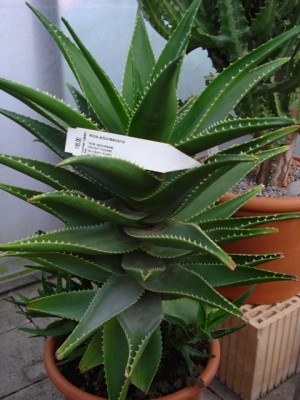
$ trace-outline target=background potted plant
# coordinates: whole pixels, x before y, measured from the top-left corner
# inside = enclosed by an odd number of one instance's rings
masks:
[[[264,43],[300,23],[299,2],[295,0],[291,1],[282,1],[265,0],[252,2],[245,0],[230,2],[219,1],[215,3],[204,0],[199,8],[191,34],[191,39],[187,48],[188,52],[200,47],[207,50],[214,68],[219,72],[244,55]],[[299,38],[295,35],[286,45],[269,55],[269,59],[275,59],[279,57],[290,57],[289,62],[279,68],[275,75],[261,80],[251,92],[247,94],[235,109],[238,115],[246,117],[251,117],[275,115],[280,116],[284,115],[299,119],[300,100],[299,95],[300,83],[298,73],[300,59]],[[151,24],[163,37],[168,38],[176,27],[182,16],[192,2],[191,0],[181,1],[177,0],[173,1],[167,0],[157,1],[138,0],[144,15]],[[257,182],[265,185],[286,186],[294,148],[297,136],[296,132],[284,140],[289,146],[288,152],[278,155],[276,161],[277,168],[273,169],[272,158],[261,164],[257,177]]]
[[[266,41],[299,24],[300,20],[299,1],[279,1],[267,0],[251,2],[243,0],[232,2],[219,1],[215,3],[203,0],[198,11],[191,34],[188,52],[199,47],[206,49],[215,69],[219,72],[243,55],[249,52]],[[274,75],[265,77],[256,86],[235,108],[237,115],[245,117],[282,116],[286,115],[299,120],[300,101],[299,90],[300,85],[298,72],[300,59],[299,38],[297,34],[283,46],[268,56],[269,60],[284,56],[290,57],[289,62],[280,67]],[[237,215],[241,216],[291,212],[300,211],[300,199],[291,195],[288,190],[288,197],[279,197],[285,192],[277,188],[287,186],[293,169],[293,153],[299,131],[280,139],[278,143],[288,145],[288,150],[263,162],[250,177],[258,183],[273,188],[264,194],[252,199],[243,206]],[[259,252],[282,251],[285,255],[284,260],[277,260],[269,264],[270,269],[299,275],[298,260],[300,253],[296,232],[300,230],[300,221],[277,221],[272,226],[279,229],[279,233],[271,241],[266,238],[244,241],[228,246],[228,251]],[[167,38],[175,28],[181,16],[192,1],[154,1],[138,0],[147,19],[160,34]],[[258,286],[248,300],[255,304],[271,303],[286,300],[299,292],[300,283],[268,284]],[[241,288],[234,291],[230,288],[223,292],[230,297],[236,296],[245,289]],[[300,193],[299,189],[292,193]],[[224,199],[231,198],[227,194]]]
[[[122,93],[118,92],[107,75],[84,46],[68,23],[64,22],[74,40],[70,39],[35,9],[31,8],[55,40],[77,79],[80,89],[69,87],[78,107],[78,111],[50,95],[20,84],[0,79],[0,88],[22,101],[50,121],[46,123],[5,110],[0,112],[21,125],[63,159],[58,165],[10,155],[0,155],[0,163],[49,185],[54,191],[44,192],[1,184],[2,189],[54,215],[66,224],[65,229],[49,232],[38,232],[32,237],[0,245],[2,256],[19,256],[36,263],[32,267],[55,276],[55,282],[44,280],[44,289],[34,301],[23,298],[28,316],[56,316],[59,320],[40,333],[48,335],[68,335],[56,351],[58,360],[80,356],[84,371],[102,365],[105,372],[108,396],[111,400],[126,397],[130,383],[147,392],[164,354],[164,349],[170,345],[180,352],[187,364],[191,365],[191,356],[199,351],[193,346],[203,336],[210,340],[219,333],[211,334],[218,322],[231,315],[241,315],[238,305],[224,298],[216,289],[225,284],[258,283],[273,280],[293,279],[293,276],[255,268],[257,264],[279,258],[280,254],[254,255],[227,254],[220,245],[230,241],[275,232],[272,228],[253,228],[264,222],[300,216],[292,214],[265,217],[231,218],[232,214],[245,202],[259,191],[259,187],[221,204],[216,203],[234,184],[261,162],[286,150],[286,146],[265,150],[264,146],[299,129],[292,119],[277,117],[245,119],[231,117],[231,110],[263,77],[272,73],[289,60],[285,58],[262,63],[270,54],[300,32],[300,28],[294,28],[254,50],[220,73],[199,96],[181,108],[177,104],[176,88],[191,29],[200,1],[194,0],[156,61],[153,55],[143,20],[139,11],[124,74]],[[68,128],[82,128],[86,134],[108,133],[112,139],[114,134],[168,144],[192,157],[202,151],[254,131],[263,133],[259,140],[250,140],[244,144],[243,151],[236,153],[235,147],[195,164],[192,168],[161,173],[150,171],[123,158],[94,155],[80,155],[72,157],[64,151]]]

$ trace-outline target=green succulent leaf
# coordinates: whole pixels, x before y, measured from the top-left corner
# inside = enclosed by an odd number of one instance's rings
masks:
[[[90,213],[79,212],[73,205],[74,201],[72,197],[73,202],[69,205],[65,200],[62,194],[67,191],[63,191],[59,192],[42,193],[32,197],[27,200],[29,203],[46,210],[51,214],[57,217],[69,227],[74,226],[91,225],[103,222],[103,218],[95,217]]]
[[[29,105],[33,104],[35,110],[46,110],[46,115],[53,115],[60,120],[64,122],[67,126],[74,127],[78,127],[90,129],[97,129],[97,126],[80,113],[64,103],[64,102],[48,94],[21,84],[17,83],[1,78],[0,81],[0,89],[22,101]]]
[[[283,257],[281,253],[272,253],[268,254],[230,254],[237,266],[244,266],[251,267],[263,264]],[[193,254],[188,256],[180,263],[183,265],[206,265],[209,269],[210,265],[217,265],[221,267],[225,266],[220,262],[213,262],[209,255],[205,254]]]
[[[162,348],[163,346],[162,339],[159,328],[157,328],[148,340],[144,350],[139,359],[136,366],[133,371],[131,375],[131,382],[136,386],[145,392],[147,392],[157,371],[160,364],[162,353]]]
[[[219,221],[217,228],[216,225],[216,219],[213,224],[212,221],[202,222],[201,227],[210,238],[218,244],[222,244],[237,240],[254,237],[271,233],[275,233],[279,230],[271,226],[272,227],[262,227],[261,225],[270,223],[272,226],[272,222],[277,221],[300,217],[300,213],[282,213],[282,214],[262,216],[247,217],[235,218]]]
[[[209,175],[205,181],[198,185],[190,195],[184,201],[177,210],[173,218],[180,221],[194,221],[199,214],[213,205],[227,192],[230,190],[233,185],[241,179],[256,165],[256,161],[230,166],[224,167],[221,169],[217,170]]]
[[[174,142],[180,142],[182,139],[182,132],[185,132],[186,138],[193,134],[196,130],[199,131],[207,128],[212,124],[225,118],[242,98],[250,88],[254,85],[266,74],[279,67],[281,63],[287,62],[287,60],[279,60],[274,63],[253,69],[260,62],[275,50],[281,46],[287,41],[299,33],[300,27],[296,27],[280,35],[254,50],[232,64],[216,77],[202,93],[186,115],[179,122],[176,126],[173,133]],[[249,72],[252,76],[252,80],[248,76]],[[219,112],[216,113],[216,107]]]
[[[70,26],[67,21],[63,20],[78,46],[71,42],[69,38],[39,12],[31,6],[29,6],[39,19],[56,42],[74,74],[94,111],[107,129],[115,133],[124,133],[128,122],[128,115],[120,96],[107,75],[84,46]],[[97,129],[93,123],[94,127],[90,129]],[[81,127],[79,125],[74,127]]]
[[[124,98],[131,109],[134,109],[141,98],[145,90],[155,64],[155,59],[149,40],[145,24],[140,11],[138,11],[137,14],[133,36],[127,58],[123,80],[122,93]]]
[[[238,210],[248,201],[255,196],[261,192],[263,186],[259,185],[258,186],[242,194],[236,196],[229,200],[225,202],[218,203],[210,207],[205,210],[195,218],[193,220],[194,222],[202,225],[203,222],[208,221],[212,219],[216,219],[216,220],[230,217]]]
[[[219,220],[218,225],[219,228],[227,228],[234,229],[238,232],[240,229],[244,229],[253,228],[258,226],[276,221],[284,220],[293,218],[300,218],[300,213],[285,213],[266,215],[259,216],[241,217],[237,217],[229,219]],[[209,221],[201,223],[201,228],[205,230],[206,232],[214,229],[216,224],[217,220],[213,221]]]
[[[201,2],[200,0],[193,0],[190,6],[186,12],[171,36],[167,42],[160,55],[157,61],[153,73],[153,77],[157,74],[167,65],[171,62],[184,54],[186,50],[190,36],[191,29],[198,9]]]
[[[139,299],[143,292],[143,288],[135,281],[126,276],[116,275],[109,278],[109,280],[99,289],[76,328],[72,333],[60,347],[57,351],[57,355],[59,359],[63,359],[83,342],[92,335],[102,326],[132,305]],[[105,349],[104,351],[104,358],[105,356]]]
[[[90,106],[108,130],[117,133],[124,133],[128,123],[129,118],[128,111],[126,104],[111,80],[84,45],[66,20],[63,17],[62,20],[72,36],[85,58],[81,60],[83,63],[82,67],[75,53],[75,59],[76,60],[70,58],[69,64],[71,67],[75,60],[74,73],[77,78],[89,102]],[[85,64],[85,61],[87,61],[96,78],[94,78],[93,74],[89,75],[88,73],[88,69]],[[69,49],[66,49],[67,58],[70,56]],[[91,85],[95,83],[95,87]]]
[[[91,106],[88,101],[80,91],[72,85],[71,84],[67,84],[67,86],[74,100],[79,111],[90,119],[103,131],[104,127],[99,119],[91,107]]]
[[[154,361],[155,365],[148,365],[145,371],[139,371],[140,367],[140,361],[147,348],[153,334],[158,328],[162,321],[163,317],[160,297],[157,293],[146,292],[139,301],[119,315],[118,319],[126,334],[130,348],[130,355],[126,369],[126,376],[129,380],[134,373],[135,384],[141,389],[144,390],[148,390],[154,375],[158,367],[160,358],[156,355],[148,361],[150,362]]]
[[[118,196],[125,198],[145,195],[160,185],[160,180],[151,173],[136,165],[127,161],[116,158],[97,156],[89,156],[85,155],[83,156],[72,157],[61,162],[58,166],[75,165],[82,165],[91,169],[97,172],[98,182],[108,190]]]
[[[165,318],[169,319],[170,318],[172,319],[177,318],[181,319],[184,323],[187,326],[195,321],[198,311],[199,306],[199,302],[193,299],[189,298],[180,298],[182,299],[168,300],[164,300],[162,305]]]
[[[65,158],[66,154],[64,151],[65,143],[66,139],[66,135],[65,131],[56,128],[52,126],[36,120],[32,118],[3,109],[0,109],[0,113],[5,116],[9,118],[13,121],[17,123],[31,133],[40,141],[43,143],[61,158]]]
[[[43,297],[33,300],[29,301],[27,305],[27,310],[36,312],[51,316],[56,316],[69,319],[71,320],[78,321],[82,318],[92,300],[96,294],[96,290],[83,290],[85,291],[66,292],[49,296]]]
[[[48,337],[51,336],[63,336],[68,334],[75,328],[76,324],[74,321],[61,319],[63,320],[61,320],[55,321],[51,323],[45,328],[31,328],[23,327],[19,329],[25,332],[29,333],[35,337],[38,336]]]
[[[158,258],[169,259],[173,259],[179,257],[184,256],[191,253],[191,250],[181,249],[176,248],[172,247],[164,247],[158,246],[148,243],[142,245],[142,250],[146,252],[148,254],[154,257]]]
[[[112,400],[119,400],[123,388],[123,393],[126,393],[126,388],[128,391],[129,382],[126,378],[125,373],[127,363],[129,355],[129,348],[126,336],[121,326],[116,318],[113,318],[104,324],[103,342],[104,362],[106,381],[109,397]]]
[[[245,229],[240,228],[238,231],[236,228],[224,227],[208,230],[204,229],[207,235],[215,242],[220,245],[238,240],[246,239],[247,238],[251,238],[272,233],[276,233],[278,230],[274,228],[267,228]]]
[[[17,197],[25,201],[26,201],[32,197],[38,195],[40,195],[42,192],[34,190],[23,188],[18,187],[9,185],[2,183],[0,185],[0,189]],[[49,212],[51,212],[50,211],[45,205],[45,208],[43,208]]]
[[[102,342],[103,334],[103,330],[99,329],[93,337],[89,343],[85,352],[79,363],[79,368],[82,373],[86,372],[98,366],[103,364],[104,360],[103,347],[103,340]]]
[[[261,118],[233,119],[217,122],[203,131],[198,132],[189,137],[185,140],[175,144],[178,149],[188,154],[194,154],[222,144],[227,141],[233,140],[244,136],[248,134],[253,134],[260,131],[283,126],[294,124],[293,119],[283,118],[276,118]],[[286,135],[286,131],[282,130],[283,136]],[[242,154],[246,152],[241,150]],[[226,153],[230,153],[229,149]],[[238,154],[237,151],[232,152]],[[293,128],[286,128],[291,130]],[[265,135],[261,136],[265,138]]]
[[[217,329],[212,332],[212,338],[215,339],[219,339],[227,335],[229,335],[240,330],[241,329],[247,325],[245,324],[240,324],[230,328]]]
[[[146,292],[135,304],[128,308],[120,314],[119,313],[118,319],[125,332],[129,340],[132,354],[135,357],[138,350],[141,344],[150,334],[154,332],[161,322],[163,317],[160,297],[157,293]]]
[[[125,375],[125,371],[129,353],[127,339],[124,332],[117,319],[113,318],[104,325],[103,345],[104,359],[104,365],[107,388],[109,396],[109,399],[115,400],[119,400],[123,399],[125,394],[128,390],[129,382]]]
[[[155,276],[158,276],[161,272],[165,270],[165,266],[164,261],[160,258],[150,256],[146,253],[138,252],[132,252],[124,255],[122,263],[122,267],[128,274],[141,283]]]
[[[94,282],[102,283],[106,281],[112,273],[121,273],[121,269],[114,260],[106,257],[103,257],[102,261],[95,262],[77,255],[54,253],[38,253],[8,252],[5,256],[16,256],[25,258],[42,266],[46,267],[55,274],[62,272],[85,279],[88,279]]]
[[[194,222],[200,214],[218,201],[238,182],[248,173],[259,164],[269,158],[270,158],[287,150],[287,147],[283,147],[275,149],[266,150],[256,154],[257,157],[257,161],[242,163],[230,168],[226,166],[222,171],[221,169],[210,175],[205,182],[201,185],[189,196],[176,213],[173,218],[179,221],[189,221]]]
[[[248,267],[260,265],[283,257],[284,256],[280,253],[271,253],[269,254],[257,254],[259,255],[251,254],[231,254],[232,258],[233,258],[237,265],[242,266],[248,266]]]
[[[87,194],[91,193],[91,195],[102,195],[103,191],[101,187],[93,187],[92,183],[86,179],[71,171],[57,168],[53,164],[27,158],[14,156],[10,155],[0,154],[0,164],[4,165],[12,169],[16,170],[50,186],[51,187],[58,190],[68,189],[79,190],[84,190]]]
[[[208,322],[207,325],[208,329],[213,331],[213,337],[219,337],[220,331],[220,325],[224,322],[229,319],[229,316],[221,310],[214,309],[212,313],[211,310],[208,310],[208,319],[207,317]],[[239,297],[232,302],[239,308],[246,304],[248,298],[251,294],[255,288],[255,285],[252,285]],[[238,329],[242,326],[241,325],[237,325]],[[214,336],[216,331],[217,335],[218,336]],[[225,334],[221,334],[222,337]],[[205,305],[202,306],[205,307]],[[214,329],[217,328],[217,330]]]
[[[142,213],[135,213],[123,212],[116,209],[111,201],[104,202],[95,200],[86,196],[80,192],[70,191],[59,191],[57,192],[44,193],[30,198],[30,203],[37,205],[46,205],[46,207],[55,211],[56,215],[61,215],[63,220],[74,225],[91,224],[105,221],[120,224],[134,225],[146,215]],[[66,211],[68,216],[65,218]]]
[[[132,227],[124,228],[128,235],[134,238],[142,240],[146,243],[157,245],[163,247],[175,247],[181,249],[209,253],[223,262],[230,268],[234,268],[235,265],[229,256],[218,246],[202,231],[200,227],[195,224],[188,224],[177,222],[168,222],[146,229],[139,229]]]
[[[259,151],[269,147],[275,142],[280,143],[281,140],[291,134],[295,133],[299,129],[299,125],[287,127],[266,133],[263,135],[245,142],[232,146],[228,149],[222,150],[222,154],[231,153],[235,153],[239,154],[240,152],[251,153]]]
[[[177,134],[177,137],[181,142],[183,135],[178,133],[183,131],[191,134],[186,136],[187,139],[199,132],[206,129],[212,125],[228,117],[239,101],[261,80],[270,74],[284,64],[288,62],[288,58],[282,58],[257,67],[250,71],[246,69],[239,73],[235,79],[238,79],[238,85],[234,82],[234,78],[228,78],[231,80],[225,86],[224,90],[216,97],[214,102],[210,108],[205,107],[206,114],[202,114],[204,110],[200,110],[202,118],[201,121],[197,112],[200,112],[196,107],[202,96],[201,94],[188,115],[192,116],[193,113],[199,122],[195,127],[193,131],[189,131],[187,126],[182,125],[184,120],[179,122],[178,127],[174,127],[174,135]],[[222,74],[226,75],[226,70],[214,79],[218,79]],[[206,99],[202,99],[203,103],[200,104],[206,104]],[[207,94],[205,90],[203,94]],[[199,152],[197,148],[195,152]]]
[[[176,59],[170,63],[151,81],[150,85],[145,92],[131,119],[128,130],[128,135],[144,139],[148,139],[168,143],[169,141],[176,118],[177,110],[177,96],[176,92],[177,86],[177,79],[181,64],[181,59]]]
[[[241,154],[237,155],[231,155],[223,157],[222,155],[210,162],[199,164],[199,166],[194,168],[165,175],[164,179],[158,189],[149,196],[138,200],[145,204],[157,205],[168,204],[168,209],[167,211],[169,215],[173,212],[172,209],[179,207],[183,200],[193,189],[195,187],[210,174],[224,166],[237,164],[248,161],[253,161],[255,158],[245,154]],[[173,199],[172,203],[170,205],[170,199]],[[167,218],[165,214],[163,218]]]
[[[293,275],[281,273],[276,273],[266,270],[259,268],[244,266],[237,266],[234,271],[230,271],[233,273],[228,273],[226,267],[223,265],[210,265],[209,268],[205,265],[198,264],[185,264],[184,268],[192,272],[196,272],[198,274],[210,285],[215,288],[224,286],[241,285],[249,285],[267,282],[269,281],[290,280],[295,278]]]
[[[34,256],[34,252],[71,252],[83,254],[97,255],[106,254],[119,254],[133,250],[138,247],[138,243],[133,239],[120,232],[116,227],[107,223],[98,225],[82,227],[78,227],[63,229],[17,241],[4,244],[0,244],[0,251],[8,251],[31,252]]]
[[[182,297],[182,296],[200,301],[204,303],[223,310],[233,315],[240,316],[241,311],[212,288],[214,287],[207,281],[201,277],[201,275],[193,271],[189,271],[186,267],[183,268],[177,265],[170,265],[166,271],[158,277],[150,281],[145,282],[144,286],[148,290],[159,293],[173,295]],[[229,275],[230,277],[230,270],[227,268]]]

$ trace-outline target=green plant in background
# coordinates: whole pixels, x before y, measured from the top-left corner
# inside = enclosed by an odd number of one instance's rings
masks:
[[[187,52],[199,47],[206,49],[214,67],[219,72],[238,59],[257,47],[300,23],[300,5],[298,0],[258,0],[254,1],[244,0],[219,0],[215,2],[202,0],[193,27]],[[272,77],[266,76],[245,98],[235,109],[238,115],[245,117],[271,116],[291,116],[299,121],[300,99],[300,79],[299,75],[300,61],[300,45],[299,36],[296,35],[267,57],[271,60],[281,57],[290,57],[289,61],[280,67]],[[192,2],[192,0],[138,0],[145,16],[156,30],[167,39],[175,29],[181,18]],[[262,164],[257,175],[257,182],[277,186],[286,186],[296,140],[298,135],[294,133],[280,142],[291,146],[287,152],[277,156],[275,162],[276,167],[274,170],[272,158]]]
[[[246,119],[231,117],[231,111],[258,82],[288,62],[288,57],[262,63],[269,55],[299,34],[300,28],[294,28],[254,50],[221,72],[201,94],[182,107],[178,107],[176,92],[181,67],[189,40],[189,35],[200,1],[195,0],[182,19],[156,61],[154,57],[142,17],[138,12],[124,75],[122,93],[118,92],[107,75],[82,43],[68,23],[64,22],[74,40],[70,39],[35,9],[30,7],[53,37],[77,79],[80,89],[69,86],[79,111],[50,95],[20,84],[0,78],[0,88],[26,104],[48,120],[49,124],[3,109],[1,113],[21,125],[63,159],[58,165],[11,155],[0,154],[0,163],[53,187],[53,192],[43,192],[2,184],[0,188],[54,215],[67,225],[64,229],[45,233],[39,232],[32,237],[0,245],[2,256],[19,256],[36,263],[33,268],[52,274],[57,280],[53,283],[45,279],[39,298],[32,300],[23,298],[28,316],[56,316],[59,320],[41,333],[54,335],[69,334],[57,352],[58,359],[69,358],[79,351],[83,355],[79,365],[84,371],[103,364],[110,399],[125,399],[130,382],[146,392],[158,368],[162,354],[162,337],[168,328],[188,333],[182,343],[174,342],[175,335],[166,335],[165,340],[179,349],[186,361],[190,363],[189,346],[201,338],[212,339],[217,322],[231,315],[241,315],[238,305],[225,299],[215,289],[223,285],[246,284],[294,278],[290,276],[255,268],[259,264],[281,256],[277,254],[255,256],[227,254],[220,246],[226,242],[274,232],[271,228],[254,228],[264,222],[300,215],[283,214],[276,216],[231,219],[231,215],[245,202],[259,191],[260,186],[221,205],[216,202],[248,172],[265,160],[285,151],[286,147],[264,150],[265,146],[299,129],[292,119],[270,117]],[[155,173],[122,159],[91,155],[70,157],[64,150],[68,127],[99,130],[167,143],[191,156],[254,131],[263,133],[261,137],[230,148],[204,160],[195,168],[165,173]],[[189,306],[189,321],[181,311]]]

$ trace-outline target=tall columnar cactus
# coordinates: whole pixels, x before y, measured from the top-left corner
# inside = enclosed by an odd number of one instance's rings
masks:
[[[236,60],[260,45],[300,23],[300,4],[298,0],[219,0],[215,1],[203,0],[195,19],[188,51],[201,47],[207,50],[215,69],[219,72]],[[299,37],[296,36],[271,55],[270,59],[285,56],[291,57],[289,62],[280,68],[274,77],[264,79],[239,105],[235,111],[240,115],[254,117],[276,115],[280,116],[285,115],[296,117],[295,109],[300,109],[299,91],[300,85],[300,42]],[[145,16],[159,33],[167,39],[172,33],[181,17],[192,1],[188,0],[137,0]],[[292,158],[292,151],[298,135],[295,133],[284,140],[290,147],[289,151],[277,157],[275,173],[271,173],[272,159],[263,164],[257,177],[258,182],[278,186],[285,186],[287,182],[287,176]]]

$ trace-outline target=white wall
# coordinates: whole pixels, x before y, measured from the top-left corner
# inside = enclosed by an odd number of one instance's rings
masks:
[[[54,93],[58,96],[62,96],[62,73],[61,62],[58,52],[47,34],[22,0],[0,0],[0,50],[1,54],[0,77],[24,83]],[[50,217],[42,211],[20,200],[1,191],[0,196],[0,243],[32,235],[39,229],[43,230],[48,228],[53,229],[59,225],[57,219]],[[4,117],[0,115],[0,152],[39,159],[54,160],[52,154],[42,145],[34,141],[33,137],[18,125]],[[0,166],[0,181],[5,183],[38,189],[42,185],[37,185],[35,181],[20,174],[14,172],[4,166]],[[6,109],[32,116],[34,115],[27,107],[7,94],[0,92],[0,108]],[[57,20],[56,1],[37,1],[31,0],[32,5],[38,7],[53,20]],[[1,258],[0,263],[0,275],[12,272],[19,269],[23,264],[19,261]]]
[[[60,97],[65,96],[69,103],[71,99],[62,81],[73,81],[69,69],[61,59],[58,51],[48,34],[25,4],[25,0],[0,0],[0,49],[1,55],[0,76],[48,91]],[[55,23],[59,23],[59,15],[64,16],[71,24],[83,41],[96,57],[115,83],[120,89],[126,56],[132,34],[137,6],[136,0],[31,0],[30,4],[37,8]],[[3,192],[0,192],[0,243],[32,235],[39,229],[43,230],[52,229],[60,225],[56,219],[28,204]],[[33,137],[20,127],[4,117],[0,115],[0,152],[50,161],[56,158],[42,145],[34,142]],[[210,72],[210,64],[203,51],[198,51],[189,56],[183,72],[187,79],[180,81],[180,94],[182,98],[201,91],[204,86],[204,76]],[[36,189],[40,187],[37,183],[0,165],[0,181],[14,185]],[[0,107],[33,116],[34,114],[28,108],[4,93],[0,93]],[[0,274],[14,271],[22,267],[14,260],[0,258]],[[154,44],[154,52],[158,55],[164,41],[149,26],[150,36]]]
[[[123,71],[133,29],[137,5],[136,0],[58,0],[59,13],[65,17],[86,45],[91,51],[109,75],[118,88],[121,88]],[[208,75],[211,70],[211,63],[204,50],[197,50],[188,56],[185,63],[182,74],[183,79],[179,83],[179,96],[184,99],[192,94],[198,94],[204,87],[204,76]],[[147,23],[150,39],[156,56],[158,56],[165,41]],[[65,74],[67,81],[72,79],[66,67]]]
[[[300,135],[298,135],[298,137],[296,145],[295,153],[298,155],[300,155]]]

